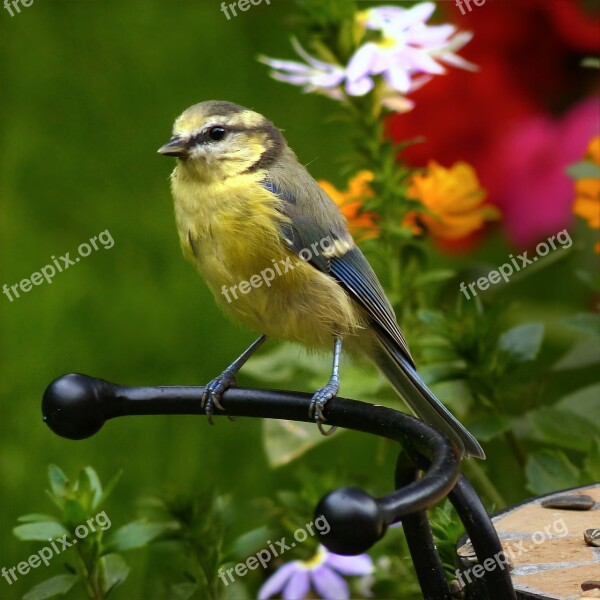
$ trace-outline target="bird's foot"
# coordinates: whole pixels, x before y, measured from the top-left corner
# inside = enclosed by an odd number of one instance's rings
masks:
[[[210,424],[214,424],[212,417],[214,413],[214,406],[221,410],[225,410],[221,403],[222,394],[228,389],[236,385],[236,373],[226,369],[223,373],[208,383],[205,388],[201,398],[201,407],[207,416]]]
[[[328,401],[336,396],[339,390],[339,381],[337,378],[333,378],[323,387],[316,391],[311,400],[309,407],[309,417],[315,421],[322,435],[327,436],[331,435],[337,428],[336,426],[332,426],[329,430],[325,430],[323,426],[326,421],[323,411]]]

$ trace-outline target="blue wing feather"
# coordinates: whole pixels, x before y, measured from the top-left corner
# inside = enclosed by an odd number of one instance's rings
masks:
[[[312,266],[332,276],[357,303],[366,311],[380,335],[386,336],[399,347],[409,364],[415,366],[408,347],[397,324],[395,314],[372,268],[360,250],[354,245],[342,254],[327,257],[314,255],[309,262]],[[299,212],[297,199],[290,191],[278,186],[271,180],[264,180],[261,185],[282,200],[281,210],[290,218],[290,224],[282,224],[282,236],[292,250],[297,253],[304,248],[309,248],[313,242],[317,242],[328,236],[335,240],[336,236],[331,230],[327,230],[305,211]],[[347,239],[352,239],[346,230]]]

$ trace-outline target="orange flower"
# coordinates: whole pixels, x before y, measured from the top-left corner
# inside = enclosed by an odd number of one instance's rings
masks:
[[[420,201],[428,212],[413,211],[407,214],[403,224],[418,234],[423,232],[423,227],[436,237],[445,240],[456,240],[465,237],[482,228],[486,222],[500,218],[501,214],[497,208],[485,203],[487,192],[481,187],[474,169],[464,162],[455,163],[451,168],[446,169],[432,160],[428,165],[426,173],[413,175],[407,197]]]
[[[375,238],[379,236],[379,227],[376,222],[378,217],[376,213],[363,211],[365,199],[373,197],[374,193],[370,185],[374,177],[372,172],[364,170],[358,173],[349,180],[347,191],[338,191],[330,182],[323,180],[318,181],[319,185],[334,201],[347,219],[350,232],[359,240]]]
[[[587,221],[590,228],[596,229],[600,229],[600,177],[581,178],[575,182],[575,202],[573,208],[573,212]],[[585,158],[589,162],[593,162],[600,170],[600,136],[596,136],[589,144]]]

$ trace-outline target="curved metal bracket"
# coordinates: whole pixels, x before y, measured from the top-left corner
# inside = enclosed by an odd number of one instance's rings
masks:
[[[366,551],[383,536],[390,525],[402,520],[425,599],[445,600],[450,598],[439,559],[431,535],[425,511],[448,496],[454,504],[473,543],[480,563],[502,551],[493,526],[480,500],[460,472],[460,459],[450,441],[423,421],[389,408],[343,398],[333,398],[326,406],[325,413],[328,424],[376,435],[400,442],[407,453],[411,467],[397,470],[397,491],[378,499],[357,488],[343,488],[327,494],[316,507],[315,516],[324,515],[331,527],[330,532],[319,540],[330,550],[339,554],[358,554]],[[84,439],[97,433],[108,419],[129,415],[188,414],[202,415],[200,400],[204,387],[191,386],[145,387],[128,387],[80,374],[69,374],[57,379],[49,385],[43,396],[42,407],[44,421],[58,435],[71,439]],[[215,416],[220,415],[282,419],[309,422],[308,411],[311,395],[305,393],[256,389],[235,388],[225,391],[222,401],[227,412],[215,410]],[[515,598],[510,579],[507,575],[494,578],[488,586],[489,597],[494,600]],[[429,537],[422,546],[411,542],[417,532]],[[416,479],[419,470],[422,476]]]

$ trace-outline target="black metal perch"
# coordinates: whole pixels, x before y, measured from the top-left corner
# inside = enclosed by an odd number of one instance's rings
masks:
[[[498,536],[482,503],[470,483],[460,472],[460,462],[449,440],[424,422],[393,409],[342,398],[334,398],[327,405],[325,412],[328,424],[373,434],[400,442],[406,452],[400,454],[396,470],[396,491],[378,499],[358,488],[344,488],[333,491],[323,498],[315,509],[315,516],[324,515],[331,527],[330,533],[321,537],[321,542],[333,552],[352,555],[366,551],[385,534],[387,527],[396,522],[402,522],[423,595],[426,600],[447,600],[451,598],[425,511],[448,496],[454,506],[472,542],[479,564],[503,552]],[[126,387],[80,374],[69,374],[55,380],[45,391],[42,404],[44,422],[58,435],[71,439],[84,439],[97,433],[107,420],[121,416],[171,414],[203,414],[199,402],[204,387],[180,386],[158,387]],[[283,391],[236,388],[224,392],[223,401],[227,413],[215,409],[215,415],[224,414],[235,416],[282,419],[309,422],[308,413],[311,394]],[[516,598],[508,570],[496,569],[485,573],[482,578],[489,600],[508,600]]]

